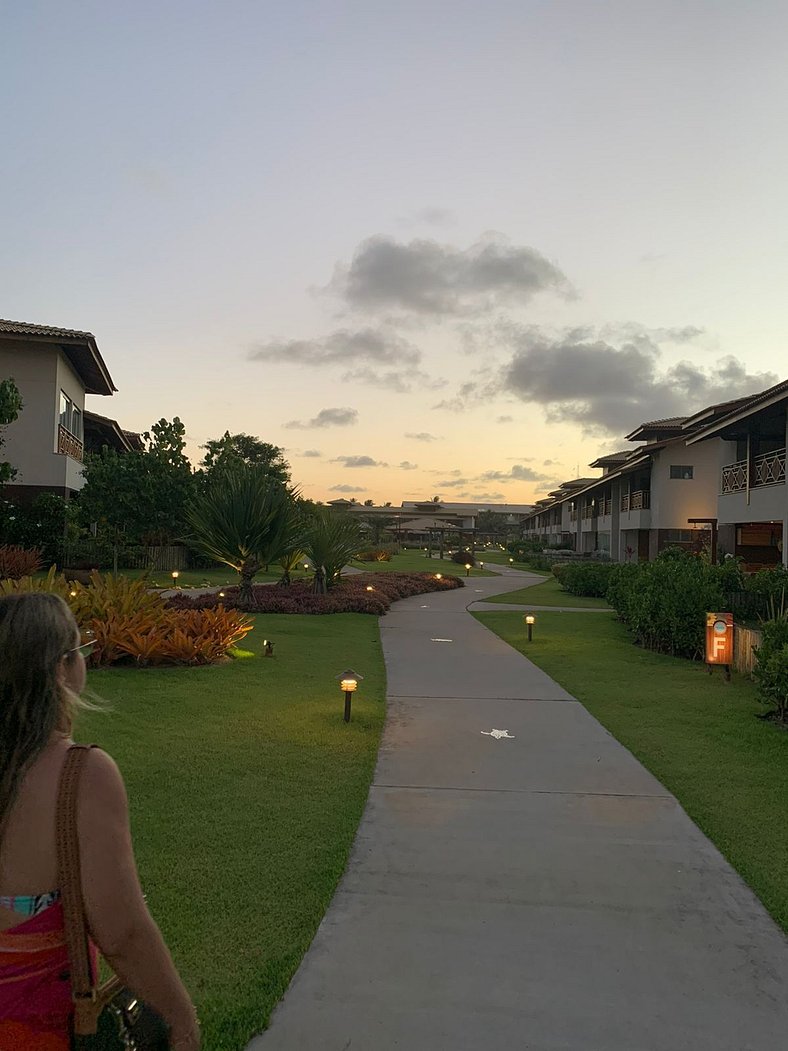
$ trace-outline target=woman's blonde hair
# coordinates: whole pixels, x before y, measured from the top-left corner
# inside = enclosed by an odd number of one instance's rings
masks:
[[[73,648],[79,645],[79,630],[69,607],[61,597],[50,593],[17,593],[0,597],[0,836],[25,774],[57,730],[70,733],[75,697],[59,680],[58,670],[61,660],[80,660]]]

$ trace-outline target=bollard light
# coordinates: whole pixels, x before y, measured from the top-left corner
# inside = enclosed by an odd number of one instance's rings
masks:
[[[371,585],[367,585],[366,587],[366,591],[368,592],[372,592],[375,590],[373,586]]]
[[[308,563],[304,563],[303,566],[304,570],[307,571],[309,570],[309,565]]]
[[[179,576],[179,572],[176,570],[171,573],[173,584],[173,585],[177,587],[177,583]]]
[[[225,592],[223,591],[219,591],[218,593],[218,597],[220,598],[224,598],[225,596]]]
[[[442,578],[442,574],[440,573],[436,573],[435,575],[435,579],[437,580],[441,580]]]
[[[509,563],[512,564],[514,563],[514,558],[510,557],[509,559]]]
[[[466,577],[469,577],[470,575],[471,568],[471,564],[466,562],[465,566],[466,572]]]
[[[268,639],[263,639],[263,655],[266,657],[274,657],[274,645],[272,641]]]
[[[340,681],[340,688],[344,694],[344,720],[347,724],[350,720],[352,695],[357,689],[358,685],[358,681],[363,679],[363,676],[355,672],[351,669],[349,669],[337,676]]]
[[[482,561],[480,561],[479,565],[481,570],[482,569],[484,568],[484,562]]]
[[[535,622],[535,616],[532,614],[527,614],[523,617],[527,627],[527,633],[528,643],[532,642],[533,630],[533,626]]]

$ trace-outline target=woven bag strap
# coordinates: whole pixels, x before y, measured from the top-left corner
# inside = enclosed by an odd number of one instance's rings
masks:
[[[76,1006],[78,1025],[83,1009],[95,1001],[96,993],[91,972],[87,929],[82,892],[77,817],[78,789],[80,776],[89,752],[93,746],[74,745],[69,749],[64,763],[59,786],[56,816],[56,831],[58,884],[61,894],[64,916],[64,927],[69,959],[73,1000]]]

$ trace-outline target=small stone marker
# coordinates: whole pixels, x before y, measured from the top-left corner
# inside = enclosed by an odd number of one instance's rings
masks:
[[[481,734],[490,736],[496,739],[500,739],[504,738],[509,739],[514,739],[514,735],[511,735],[508,730],[493,729],[490,731],[480,731]]]

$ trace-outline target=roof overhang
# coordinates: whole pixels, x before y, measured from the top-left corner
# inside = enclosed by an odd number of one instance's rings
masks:
[[[130,452],[140,447],[135,443],[130,432],[125,432],[115,420],[101,416],[86,409],[83,414],[83,424],[86,430],[90,428],[103,439],[105,444],[121,451]]]
[[[42,326],[25,326],[20,324],[13,328],[9,326],[0,330],[0,340],[17,341],[58,347],[67,359],[84,386],[86,394],[111,395],[117,390],[99,351],[95,338],[92,334],[66,330],[47,330]]]
[[[702,427],[686,439],[687,445],[722,436],[722,432],[739,423],[783,401],[788,401],[788,381],[783,381],[759,395],[746,400],[745,404],[728,413],[706,427]]]

